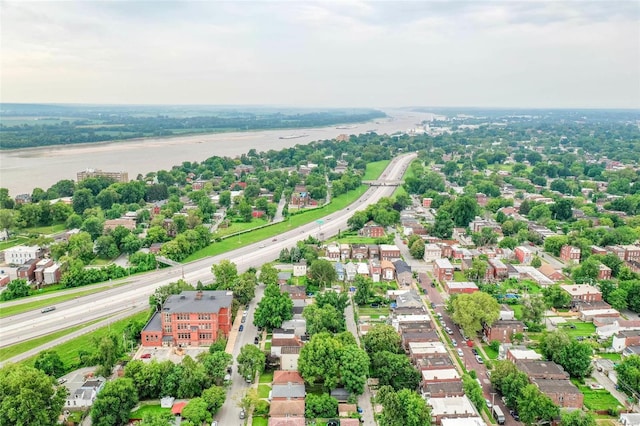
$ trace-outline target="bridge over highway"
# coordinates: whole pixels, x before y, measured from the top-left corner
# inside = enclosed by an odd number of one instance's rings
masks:
[[[363,184],[371,186],[386,186],[395,187],[400,186],[404,184],[404,180],[366,180],[361,182],[363,183]]]

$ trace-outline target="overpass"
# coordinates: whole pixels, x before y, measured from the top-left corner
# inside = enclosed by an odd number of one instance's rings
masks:
[[[386,186],[394,187],[401,186],[404,184],[404,180],[363,180],[362,183],[373,187]]]

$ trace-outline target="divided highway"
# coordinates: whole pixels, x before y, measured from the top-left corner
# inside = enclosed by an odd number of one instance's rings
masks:
[[[194,284],[198,281],[205,283],[212,281],[211,265],[227,259],[236,264],[240,272],[252,266],[258,268],[263,264],[275,260],[282,249],[294,246],[298,240],[312,236],[317,237],[320,232],[328,237],[348,228],[347,221],[354,211],[361,210],[370,204],[375,204],[380,198],[391,196],[396,186],[377,186],[369,188],[355,203],[342,210],[329,215],[320,223],[310,223],[283,233],[273,239],[249,245],[221,255],[206,258],[176,267],[156,271],[127,278],[129,284],[94,294],[80,297],[66,302],[56,304],[56,310],[44,313],[39,309],[3,318],[0,322],[0,347],[10,346],[20,342],[127,311],[132,314],[147,309],[149,296],[154,292],[156,288],[177,280],[183,275],[185,280]],[[384,180],[395,181],[401,179],[410,162],[416,157],[415,152],[394,158],[383,173]],[[7,361],[19,361],[22,356],[18,356]]]

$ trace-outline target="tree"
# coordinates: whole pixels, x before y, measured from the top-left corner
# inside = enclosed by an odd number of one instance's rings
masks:
[[[354,231],[362,229],[369,218],[368,214],[364,211],[357,211],[346,221],[350,229]]]
[[[240,304],[247,304],[254,298],[255,294],[255,289],[257,285],[257,281],[255,275],[246,271],[245,273],[235,279],[231,287],[234,296]]]
[[[308,393],[305,398],[305,417],[310,418],[330,418],[336,416],[338,408],[338,401],[327,393],[323,393],[319,395]]]
[[[200,425],[204,422],[210,423],[212,419],[212,415],[209,411],[207,402],[201,397],[197,397],[190,400],[184,407],[181,414],[182,417],[190,421],[195,425]]]
[[[326,389],[333,389],[339,384],[340,378],[340,368],[341,354],[343,347],[342,343],[329,333],[319,333],[312,336],[309,342],[302,347],[298,363],[298,370],[306,382],[312,385],[316,383],[323,383]]]
[[[266,287],[263,297],[258,304],[254,316],[254,324],[259,327],[266,327],[270,329],[281,327],[283,321],[293,318],[293,302],[288,294],[281,291],[276,284],[271,284]]]
[[[415,259],[422,259],[424,256],[425,248],[425,244],[423,240],[422,239],[418,239],[411,244],[410,248],[410,252],[411,256]]]
[[[82,215],[85,210],[89,208],[93,207],[94,203],[93,194],[90,189],[79,189],[74,191],[72,205],[73,209],[78,215]]]
[[[531,266],[535,268],[538,268],[542,266],[542,262],[540,258],[537,256],[536,256],[532,259],[531,264]]]
[[[617,288],[611,292],[606,300],[611,306],[613,308],[619,311],[621,311],[628,308],[628,293],[625,289]]]
[[[60,358],[57,352],[52,350],[48,350],[39,353],[35,360],[34,367],[42,371],[46,374],[57,378],[63,375],[65,371],[64,364]]]
[[[554,360],[554,355],[562,352],[566,346],[570,344],[572,340],[570,336],[565,332],[561,330],[556,330],[556,331],[549,333],[544,334],[540,342],[540,348],[545,358],[550,360]]]
[[[582,378],[589,376],[592,370],[591,359],[593,351],[590,345],[578,341],[572,340],[570,344],[564,347],[563,350],[558,353],[554,354],[553,360],[564,368],[571,377]]]
[[[544,299],[541,295],[535,295],[531,294],[524,298],[523,303],[523,315],[522,319],[527,323],[538,325],[542,324],[545,312],[547,308]]]
[[[32,425],[53,426],[58,424],[58,418],[62,410],[67,394],[66,387],[56,386],[54,379],[38,369],[22,364],[6,364],[0,370],[0,425],[28,426]]]
[[[314,261],[311,265],[310,270],[310,276],[319,286],[326,287],[331,285],[337,278],[337,274],[334,267],[330,261],[322,259],[319,259]]]
[[[460,325],[467,336],[474,336],[481,330],[484,323],[491,325],[499,318],[500,307],[496,299],[487,293],[481,292],[475,292],[471,294],[459,294],[452,302],[453,312],[451,318],[455,323]]]
[[[478,214],[480,210],[478,205],[476,199],[469,196],[463,196],[456,199],[453,203],[451,211],[455,225],[459,227],[467,227],[468,225]]]
[[[130,233],[123,238],[121,242],[121,249],[124,253],[128,254],[132,254],[137,252],[143,246],[143,241],[134,234]]]
[[[380,385],[390,385],[394,390],[407,389],[417,389],[421,377],[419,372],[411,363],[409,358],[404,354],[396,354],[385,351],[375,353],[372,357],[372,376],[378,378]]]
[[[254,379],[256,374],[257,373],[261,373],[264,369],[266,357],[264,353],[259,348],[254,345],[246,345],[241,348],[240,353],[237,358],[238,368],[238,372],[242,377]]]
[[[472,240],[477,247],[481,247],[494,244],[497,242],[498,234],[494,232],[492,228],[487,227],[480,229],[480,232],[473,232],[471,235]]]
[[[96,240],[99,236],[103,234],[104,228],[104,222],[97,217],[91,216],[84,221],[81,228],[84,231],[90,234],[92,240]]]
[[[517,404],[521,420],[526,424],[530,425],[540,421],[550,422],[559,415],[559,407],[554,404],[552,400],[538,389],[536,385],[528,384],[530,385],[525,386],[520,397]]]
[[[486,404],[484,397],[483,392],[481,387],[475,379],[468,374],[464,374],[462,378],[463,387],[464,393],[471,401],[476,407],[481,412]]]
[[[380,424],[387,426],[423,426],[431,423],[431,418],[430,411],[426,403],[425,399],[415,392],[407,389],[403,389],[397,392],[388,386],[382,386],[377,394],[376,398],[384,408],[380,418]]]
[[[373,360],[378,352],[386,351],[395,354],[402,353],[401,343],[401,339],[398,333],[393,326],[385,324],[374,324],[363,337],[363,344],[371,358]]]
[[[477,282],[484,281],[486,276],[486,272],[488,267],[488,263],[480,258],[475,258],[472,260],[472,264],[470,268],[464,271],[465,276],[470,280]]]
[[[225,389],[219,386],[213,386],[209,388],[204,390],[202,394],[202,398],[207,404],[207,409],[210,413],[214,414],[221,408],[225,401],[226,397],[226,393]]]
[[[240,216],[244,222],[251,222],[252,216],[253,211],[252,206],[243,199],[238,206],[238,212]]]
[[[269,263],[262,264],[260,271],[259,280],[266,286],[273,284],[277,284],[278,270],[274,266]]]
[[[559,284],[555,284],[542,290],[546,304],[550,307],[559,308],[563,308],[568,307],[571,303],[571,295],[562,289]]]
[[[105,259],[112,259],[118,256],[120,253],[116,244],[113,238],[109,235],[105,235],[97,238],[95,242],[95,251],[98,257]]]
[[[119,378],[115,380],[106,382],[103,388],[97,396],[94,402],[91,410],[92,422],[94,426],[119,426],[127,424],[131,410],[138,402],[138,395],[133,382],[130,378]]]
[[[562,198],[551,205],[550,210],[553,215],[553,219],[560,221],[566,221],[572,218],[573,215],[572,208],[573,205],[571,200]]]
[[[245,411],[245,412],[249,412],[257,405],[260,400],[258,396],[257,389],[255,388],[249,388],[244,394],[237,405]]]
[[[598,426],[595,417],[590,413],[586,413],[580,410],[576,410],[568,412],[561,412],[561,426]]]
[[[215,276],[216,286],[219,290],[225,290],[230,289],[234,281],[238,277],[238,273],[236,264],[224,258],[218,265],[214,264],[211,268],[212,272]]]
[[[343,349],[340,356],[341,371],[341,381],[347,391],[352,394],[359,395],[363,394],[369,371],[369,358],[364,350],[355,345],[346,345]]]
[[[158,413],[154,412],[147,412],[143,417],[142,422],[137,425],[142,426],[166,426],[172,423],[173,415],[169,412],[162,412]],[[184,421],[182,424],[184,425]]]
[[[16,222],[16,213],[14,210],[4,209],[0,209],[0,229],[5,230],[7,241],[10,237],[10,233],[11,229],[15,226]]]
[[[363,275],[357,275],[354,280],[354,284],[356,288],[356,292],[353,297],[355,303],[361,306],[367,304],[369,300],[373,295],[373,289],[372,291],[373,283],[371,278],[362,276]]]
[[[30,288],[25,279],[15,279],[8,284],[6,289],[0,295],[0,300],[5,301],[12,300],[28,296],[30,293]]]
[[[316,304],[310,304],[304,308],[302,315],[306,322],[306,329],[310,336],[322,332],[339,333],[345,330],[346,326],[343,314],[337,310],[334,306],[328,304],[321,307]]]
[[[431,232],[433,235],[442,239],[447,239],[451,238],[453,232],[454,224],[453,220],[448,212],[443,209],[439,209],[435,217],[434,225]]]
[[[223,350],[221,351],[217,351],[199,354],[197,357],[198,361],[204,366],[208,379],[219,385],[221,385],[224,378],[227,373],[227,367],[232,363],[232,356]]]
[[[622,362],[615,367],[621,389],[628,394],[637,397],[640,393],[640,356],[636,355],[630,355],[632,356],[625,357]]]
[[[122,354],[122,349],[120,340],[118,336],[112,334],[112,335],[102,337],[97,343],[97,350],[95,356],[95,362],[99,365],[98,374],[108,378],[111,374],[112,370],[121,354]]]

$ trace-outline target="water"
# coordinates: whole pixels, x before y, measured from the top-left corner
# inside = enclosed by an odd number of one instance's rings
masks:
[[[155,138],[105,143],[73,145],[0,151],[0,187],[8,188],[12,196],[23,193],[31,193],[34,187],[46,189],[58,181],[65,179],[76,180],[76,173],[87,168],[101,169],[107,171],[127,171],[130,179],[135,179],[137,175],[164,169],[166,170],[185,161],[195,161],[200,162],[212,156],[223,156],[234,157],[246,153],[253,148],[259,152],[280,149],[319,140],[332,139],[342,134],[358,134],[375,129],[380,134],[389,134],[414,128],[420,122],[431,118],[432,114],[401,111],[385,111],[390,117],[360,124],[356,128],[338,129],[334,126],[291,130],[290,129],[183,136],[167,138]],[[292,139],[279,139],[292,134],[308,136]]]

